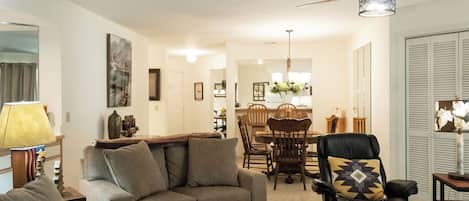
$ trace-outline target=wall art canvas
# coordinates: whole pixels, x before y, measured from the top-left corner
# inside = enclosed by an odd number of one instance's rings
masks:
[[[203,82],[195,82],[194,85],[194,100],[198,101],[202,101],[203,99]]]
[[[120,37],[112,34],[108,34],[107,37],[107,107],[124,107],[131,106],[131,87],[132,65],[132,46],[130,41]]]

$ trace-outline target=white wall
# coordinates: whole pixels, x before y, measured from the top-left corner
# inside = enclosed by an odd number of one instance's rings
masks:
[[[31,24],[40,26],[39,37],[39,101],[48,105],[48,110],[54,113],[56,125],[53,130],[57,134],[61,134],[62,110],[62,102],[61,98],[62,94],[61,75],[61,59],[60,44],[57,38],[59,38],[58,30],[58,26],[44,18],[30,15],[28,11],[21,11],[13,10],[9,7],[19,6],[20,2],[14,1],[0,1],[0,14],[1,12],[0,21],[14,22],[26,24]],[[12,177],[10,173],[0,175],[0,193],[8,191],[12,185]],[[0,158],[0,169],[6,168],[10,166],[10,156]],[[41,5],[35,5],[39,7]]]
[[[280,95],[270,93],[270,86],[266,86],[265,91],[266,95],[265,100],[267,101],[253,101],[253,82],[268,82],[272,85],[272,73],[282,73],[284,76],[284,81],[286,81],[287,70],[286,69],[286,59],[277,59],[275,60],[264,60],[263,64],[257,64],[257,60],[247,61],[242,61],[238,66],[238,100],[241,105],[240,108],[247,108],[248,105],[254,103],[260,104],[264,104],[268,107],[274,108],[279,105],[279,101],[281,101]],[[306,72],[311,73],[313,67],[311,59],[292,59],[292,72]],[[305,91],[305,95],[309,95],[309,91],[306,93]]]
[[[349,93],[348,58],[348,38],[337,38],[298,44],[294,43],[292,46],[292,58],[312,58],[312,74],[311,85],[313,89],[313,101],[312,105],[313,109],[313,129],[325,131],[326,125],[325,117],[336,111],[335,107],[348,108],[352,105],[349,98]],[[234,83],[238,81],[238,75],[237,62],[241,60],[274,59],[279,59],[286,58],[288,53],[288,47],[286,44],[272,45],[249,45],[243,44],[227,43],[227,96],[227,105],[234,105],[234,88],[228,86],[234,86]],[[227,133],[228,137],[237,137],[237,129],[234,107],[228,107],[227,116]],[[352,117],[348,113],[347,118]]]
[[[353,86],[353,73],[351,73],[353,68],[353,50],[358,48],[371,42],[372,55],[371,58],[372,62],[371,69],[371,124],[371,132],[378,138],[381,149],[381,157],[388,174],[390,178],[393,178],[395,172],[390,169],[391,165],[390,125],[389,119],[390,107],[390,97],[389,93],[390,89],[389,73],[390,69],[389,64],[389,18],[370,18],[353,36],[350,41],[350,50],[348,51],[349,61],[349,86],[350,90],[349,101],[351,104],[353,101],[353,96],[352,92]],[[352,107],[349,107],[348,114],[353,114]],[[353,120],[349,117],[349,126]]]
[[[393,170],[395,170],[396,176],[403,178],[406,176],[405,167],[406,169],[405,153],[406,149],[405,124],[405,38],[415,36],[464,30],[469,29],[469,13],[466,8],[469,8],[469,1],[465,0],[435,0],[429,2],[409,7],[402,8],[398,10],[397,14],[390,19],[390,81],[390,95],[392,104],[390,109],[391,133],[391,153],[393,164]]]
[[[167,131],[167,120],[166,116],[167,114],[166,105],[167,95],[166,90],[167,82],[169,81],[167,65],[166,66],[167,58],[165,49],[154,44],[149,47],[148,54],[148,58],[149,68],[160,68],[161,78],[160,95],[160,101],[149,101],[148,122],[149,131],[148,134],[153,135],[166,135]]]
[[[28,13],[35,16],[30,19],[21,15],[21,17],[2,12],[2,20],[12,21],[40,25],[40,100],[49,105],[49,109],[56,113],[57,131],[62,121],[62,131],[65,135],[64,148],[64,175],[66,185],[78,187],[78,181],[81,175],[80,162],[83,148],[97,138],[102,138],[104,134],[104,120],[113,109],[106,107],[106,33],[113,33],[131,41],[133,50],[132,79],[132,107],[117,109],[120,114],[132,114],[137,118],[137,123],[140,128],[140,133],[145,134],[149,132],[148,73],[148,52],[149,46],[147,40],[142,36],[134,32],[67,1],[57,0],[42,1],[28,0],[1,0],[0,5],[18,12]],[[70,114],[70,122],[60,120],[66,113]]]

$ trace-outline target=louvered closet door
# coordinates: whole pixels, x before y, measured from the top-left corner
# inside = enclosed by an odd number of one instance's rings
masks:
[[[462,98],[465,99],[469,99],[469,32],[462,32],[464,33],[460,33],[459,40],[460,60],[460,70],[461,90]],[[469,173],[469,137],[467,134],[465,137],[465,163],[464,165],[466,174],[467,173]],[[462,193],[460,198],[469,198],[469,193]]]
[[[432,103],[442,100],[453,100],[459,93],[458,63],[459,61],[459,34],[449,34],[445,35],[435,36],[431,38],[431,62],[432,84]],[[433,154],[433,172],[443,173],[454,172],[456,167],[456,156],[455,133],[439,133],[433,132],[433,144],[432,148]],[[446,200],[453,200],[458,199],[457,192],[450,189],[451,188],[446,188]]]
[[[431,131],[430,116],[432,116],[428,109],[432,107],[429,102],[431,89],[430,86],[430,53],[431,45],[430,38],[419,38],[406,41],[407,83],[407,151],[407,178],[418,182],[420,194],[411,197],[412,200],[426,201],[430,199],[431,190],[431,173],[430,169],[431,165],[430,156],[430,137]]]

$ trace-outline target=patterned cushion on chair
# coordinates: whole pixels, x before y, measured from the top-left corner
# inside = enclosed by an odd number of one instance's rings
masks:
[[[380,172],[380,161],[375,159],[366,160],[358,159],[351,160],[347,159],[333,157],[329,157],[328,159],[330,166],[333,184],[339,196],[353,200],[357,199],[368,200],[384,200],[384,192]]]

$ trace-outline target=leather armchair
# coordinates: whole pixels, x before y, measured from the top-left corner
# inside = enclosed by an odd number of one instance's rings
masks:
[[[379,144],[375,136],[371,135],[348,133],[350,134],[339,134],[323,136],[319,137],[317,146],[320,171],[320,179],[313,180],[313,190],[317,193],[323,195],[323,201],[337,201],[346,200],[346,199],[338,197],[332,183],[332,179],[329,166],[328,157],[331,156],[349,159],[377,159],[381,161],[379,156],[380,150]],[[386,201],[408,201],[408,198],[412,195],[417,194],[418,190],[416,181],[400,180],[386,181],[386,175],[382,164],[381,166],[381,175],[385,192],[387,198]]]

